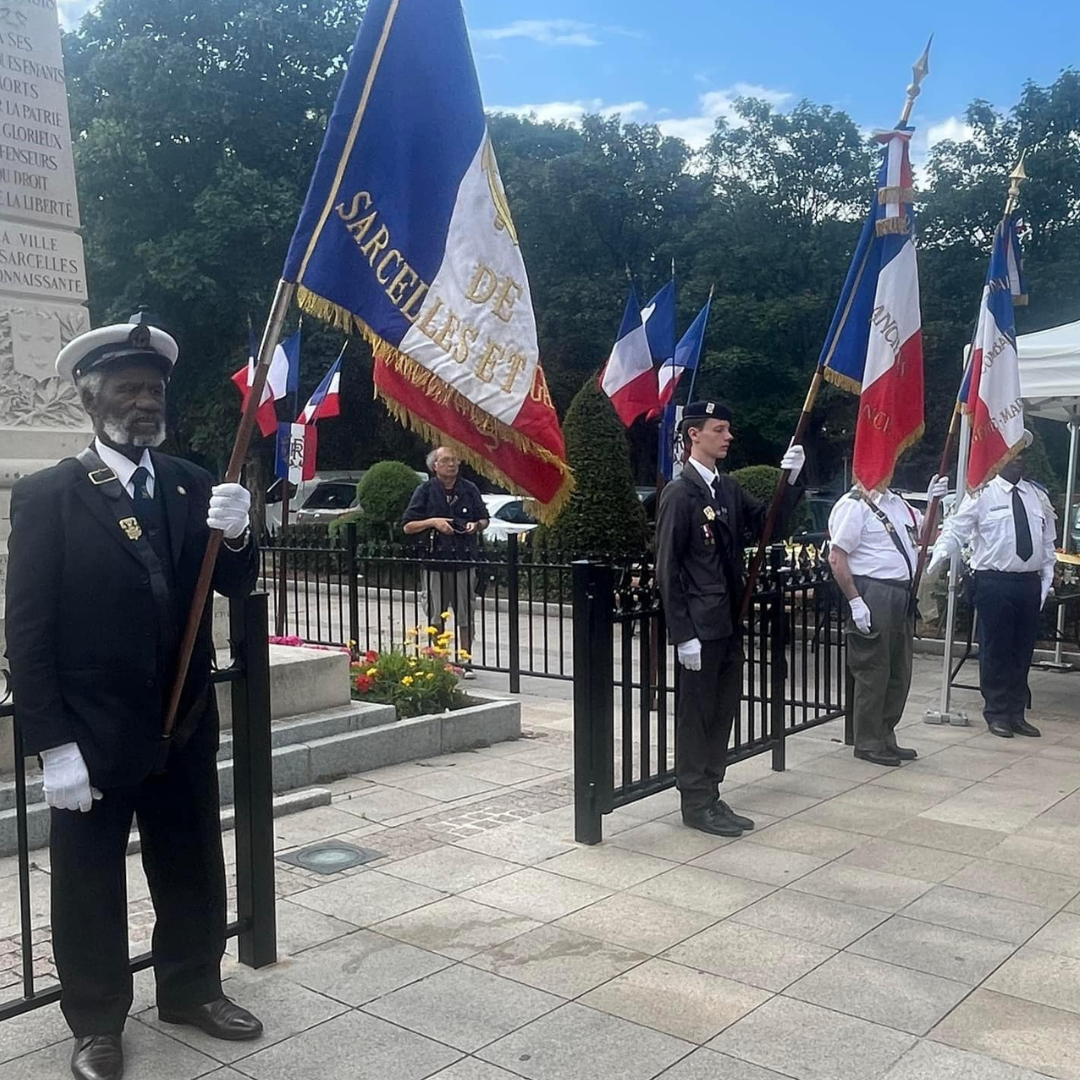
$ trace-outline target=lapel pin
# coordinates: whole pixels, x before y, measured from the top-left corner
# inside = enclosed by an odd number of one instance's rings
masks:
[[[187,494],[186,489],[181,485],[177,485],[177,493],[182,496]]]

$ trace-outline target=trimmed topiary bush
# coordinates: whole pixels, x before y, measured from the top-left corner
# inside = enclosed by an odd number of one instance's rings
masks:
[[[360,514],[343,515],[335,524],[339,530],[349,521],[357,521],[359,539],[364,542],[378,541],[400,543],[403,539],[399,521],[420,481],[415,470],[401,461],[384,461],[371,466],[357,485],[357,497],[360,503]]]
[[[570,557],[639,557],[646,550],[647,532],[645,513],[636,493],[625,432],[607,397],[601,392],[594,378],[590,378],[572,401],[563,422],[568,460],[574,472],[576,487],[565,508],[553,524],[537,530],[535,541],[537,548],[561,552]]]

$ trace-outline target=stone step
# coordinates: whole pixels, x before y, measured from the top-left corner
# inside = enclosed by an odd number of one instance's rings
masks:
[[[293,744],[336,735],[393,722],[395,718],[394,706],[373,703],[352,702],[348,704],[271,722],[271,744],[274,749]],[[218,760],[225,760],[232,757],[232,732],[222,732]]]
[[[276,795],[273,800],[273,814],[275,818],[331,803],[331,792],[325,788],[312,787]],[[50,817],[48,808],[42,801],[28,807],[27,817],[28,849],[32,851],[48,846]],[[0,811],[0,858],[17,854],[17,823],[14,809]],[[221,824],[223,832],[235,828],[235,807],[223,804],[221,808]],[[133,829],[128,846],[128,855],[141,851],[137,829]]]

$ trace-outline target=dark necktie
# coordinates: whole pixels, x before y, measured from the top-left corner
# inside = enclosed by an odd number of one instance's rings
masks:
[[[1014,523],[1016,553],[1021,560],[1028,561],[1033,555],[1033,545],[1029,521],[1021,495],[1017,486],[1012,488],[1012,507]]]
[[[709,482],[709,486],[713,502],[719,505],[719,482],[718,477],[715,477]]]
[[[149,471],[144,467],[138,466],[132,474],[132,481],[134,492],[133,499],[137,515],[146,528],[152,531],[157,529],[161,523],[160,507],[148,490]]]

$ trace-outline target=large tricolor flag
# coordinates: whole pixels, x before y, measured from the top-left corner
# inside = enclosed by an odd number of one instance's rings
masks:
[[[865,490],[882,490],[889,485],[899,455],[922,435],[924,419],[923,362],[920,303],[912,210],[913,184],[909,157],[910,127],[879,133],[876,139],[885,145],[878,190],[862,232],[819,362],[826,380],[860,395],[853,463],[854,481]]]
[[[640,416],[657,408],[657,376],[653,364],[653,357],[646,328],[642,321],[642,311],[635,290],[631,287],[618,335],[609,358],[600,375],[599,382],[600,388],[610,399],[615,410],[623,424],[628,427]]]
[[[376,392],[395,416],[433,442],[450,444],[473,466],[504,485],[535,497],[542,518],[552,518],[573,488],[562,435],[540,363],[532,301],[517,232],[489,136],[460,0],[369,0],[283,271],[284,281],[296,283],[302,308],[347,330],[358,330],[374,348]]]
[[[299,379],[301,331],[297,330],[295,334],[277,346],[271,361],[260,403],[256,413],[256,419],[263,437],[273,435],[278,429],[275,402],[297,391]],[[230,378],[241,394],[241,411],[245,406],[250,389],[254,381],[258,343],[253,334],[249,334],[249,362]]]
[[[297,419],[298,424],[312,424],[321,419],[340,416],[340,368],[345,349],[343,346],[341,353],[310,397]]]
[[[959,394],[961,405],[970,415],[972,435],[966,478],[967,491],[973,492],[995,477],[1002,467],[1024,447],[1024,420],[1017,354],[1014,303],[1026,294],[1019,241],[1012,215],[1005,215],[997,228],[970,357]]]

